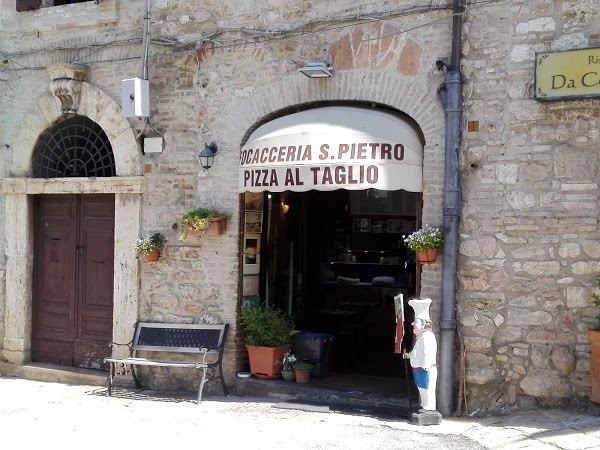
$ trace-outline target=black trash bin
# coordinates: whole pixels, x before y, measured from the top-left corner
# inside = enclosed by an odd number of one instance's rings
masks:
[[[313,363],[313,368],[310,375],[319,378],[323,378],[327,376],[329,368],[329,362],[331,351],[331,346],[333,339],[333,335],[324,333],[317,333],[305,331],[301,331],[293,335],[293,352],[297,359]]]

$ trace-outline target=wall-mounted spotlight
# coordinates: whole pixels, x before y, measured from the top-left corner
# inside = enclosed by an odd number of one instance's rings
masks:
[[[281,212],[284,215],[288,213],[290,206],[285,200],[281,200],[280,206]]]
[[[218,149],[216,144],[217,143],[213,142],[206,145],[202,150],[198,152],[198,157],[200,161],[201,167],[205,169],[209,169],[212,167],[214,160],[214,156],[218,153]]]
[[[310,78],[319,78],[332,77],[332,73],[333,67],[324,62],[320,61],[316,61],[312,62],[309,62],[305,67],[298,69],[303,74]]]

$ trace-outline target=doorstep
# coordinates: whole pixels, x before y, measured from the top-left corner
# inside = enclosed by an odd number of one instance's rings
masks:
[[[49,364],[35,363],[29,363],[22,365],[18,365],[0,362],[0,375],[14,377],[34,381],[51,382],[55,382],[71,384],[99,386],[107,386],[107,371],[63,366]]]
[[[413,409],[418,409],[418,394],[415,387],[410,387],[412,404],[408,399],[406,380],[400,379],[396,380],[378,377],[354,377],[350,375],[343,375],[336,374],[320,379],[312,377],[309,383],[305,384],[281,379],[269,380],[259,379],[254,377],[246,378],[236,378],[234,390],[236,395],[250,397],[259,397],[282,401],[301,401],[331,404],[342,404],[354,406],[400,408],[408,410],[411,405]]]

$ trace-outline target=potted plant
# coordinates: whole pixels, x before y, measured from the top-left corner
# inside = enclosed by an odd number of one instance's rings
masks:
[[[245,333],[245,341],[249,356],[250,368],[251,373],[258,378],[273,379],[279,376],[283,362],[284,353],[291,349],[291,336],[294,326],[293,321],[282,312],[266,306],[242,306],[240,313],[240,324]]]
[[[295,381],[295,373],[293,367],[294,361],[295,363],[297,359],[294,354],[292,354],[290,350],[286,352],[284,352],[283,357],[281,373],[282,378],[287,381]]]
[[[587,332],[591,347],[590,364],[591,392],[590,401],[596,403],[600,403],[600,326],[588,329]],[[600,324],[600,295],[597,290],[592,296],[592,303],[598,308],[596,318]],[[597,281],[597,288],[600,289],[600,277]]]
[[[310,379],[311,372],[314,364],[304,361],[297,361],[293,364],[293,368],[295,373],[296,381],[299,383],[308,383]]]
[[[211,234],[217,235],[225,233],[226,229],[226,222],[230,215],[213,208],[197,208],[185,214],[181,220],[182,232],[179,238],[180,241],[185,241],[190,232],[198,232],[203,235],[207,231]]]
[[[435,262],[437,257],[438,249],[442,246],[443,238],[441,230],[437,227],[432,227],[426,224],[425,227],[415,231],[408,236],[404,236],[404,241],[408,248],[416,252],[417,261],[422,264],[430,264]]]
[[[146,262],[155,262],[159,260],[161,252],[165,246],[167,239],[165,235],[159,232],[157,232],[142,238],[138,238],[133,245],[133,250],[137,257],[142,256]]]

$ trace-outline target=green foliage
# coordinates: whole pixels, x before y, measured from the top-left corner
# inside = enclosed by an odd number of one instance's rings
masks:
[[[228,214],[219,211],[213,208],[198,208],[187,213],[183,216],[183,220],[196,219],[200,219],[213,218],[225,216],[228,217]]]
[[[245,332],[245,341],[247,345],[269,347],[279,347],[291,345],[291,333],[294,328],[293,321],[282,312],[267,307],[257,306],[245,306],[241,308],[240,323]]]
[[[594,293],[593,295],[592,293],[592,303],[598,308],[598,312],[596,316],[597,320],[598,320],[599,324],[597,328],[600,329],[600,296],[598,293]],[[597,288],[600,289],[600,278],[598,279],[597,280]]]
[[[155,233],[146,237],[137,239],[132,246],[135,254],[138,257],[156,250],[162,250],[167,242],[167,239],[165,235],[161,233]]]
[[[305,361],[298,361],[293,364],[293,369],[296,371],[311,371],[314,365]]]
[[[426,225],[419,230],[415,231],[410,236],[404,236],[404,241],[409,249],[416,251],[432,249],[437,249],[441,247],[443,242],[443,238],[441,230],[436,227],[431,227]]]
[[[202,231],[208,229],[212,218],[223,217],[230,218],[230,214],[222,212],[213,208],[197,208],[185,214],[181,219],[182,229],[182,233],[179,238],[180,241],[184,241],[187,237],[187,235],[191,230]]]

